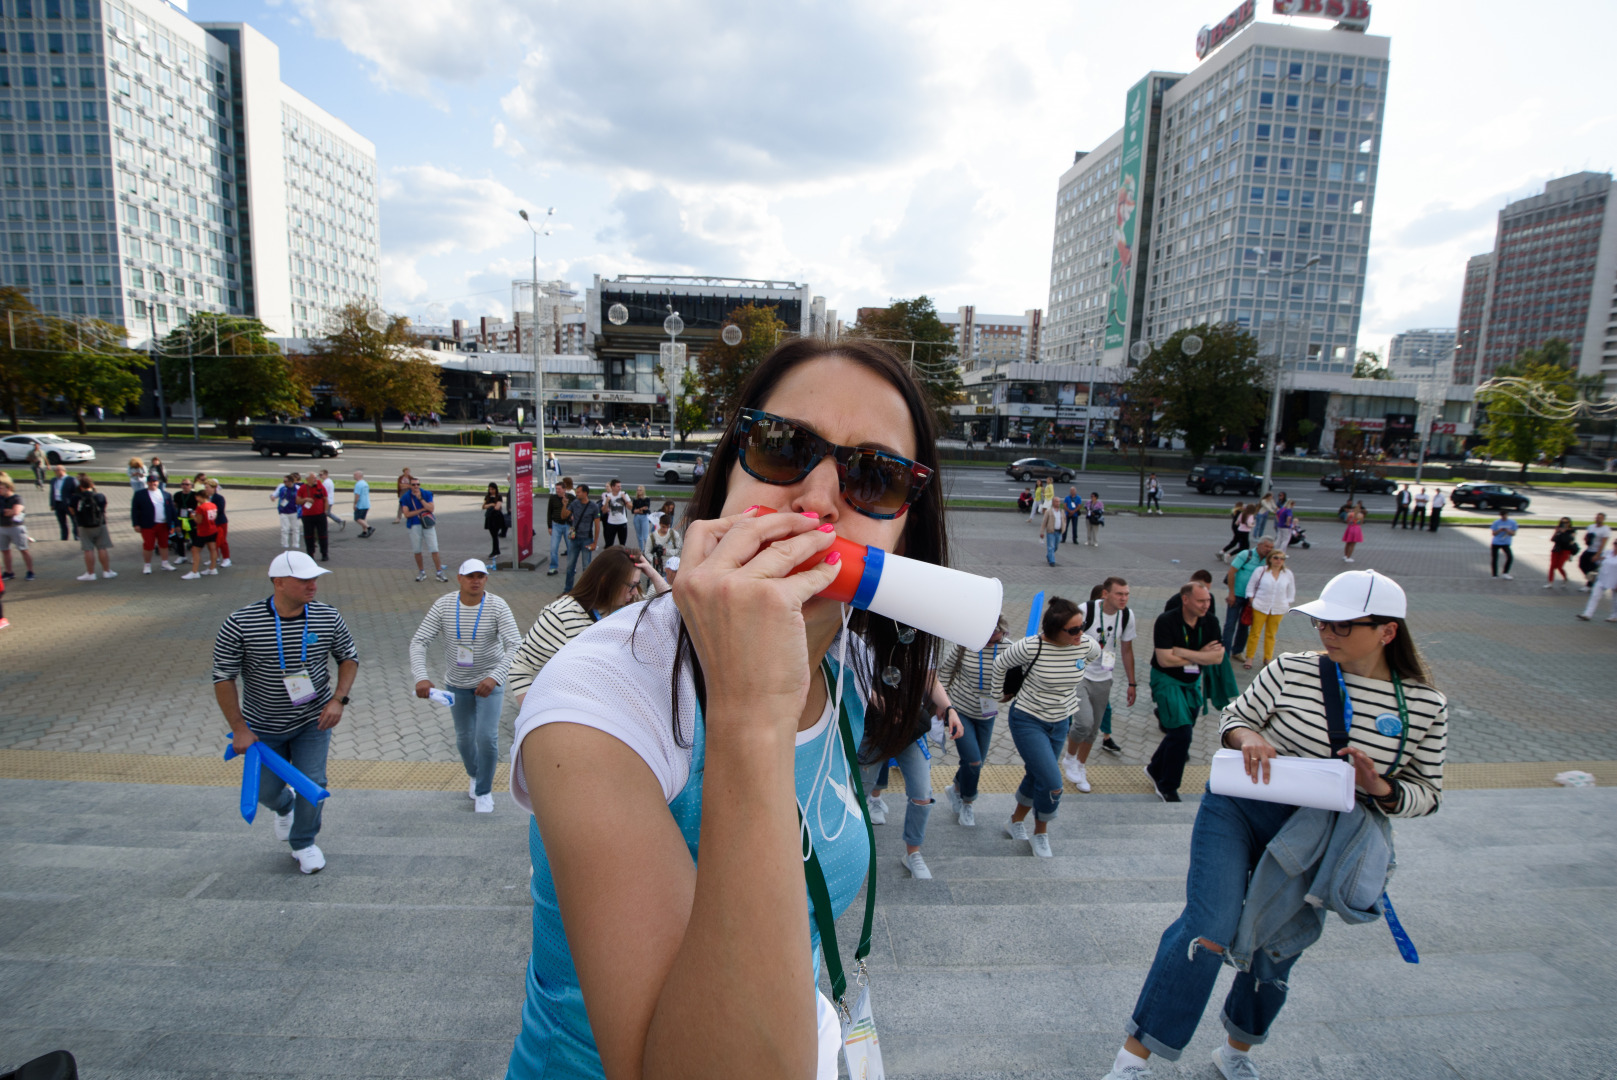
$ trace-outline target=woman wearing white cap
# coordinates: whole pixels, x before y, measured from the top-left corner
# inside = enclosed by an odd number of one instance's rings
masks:
[[[459,591],[440,597],[432,606],[409,644],[415,695],[426,699],[434,686],[427,667],[427,646],[441,633],[445,647],[445,686],[455,696],[451,708],[459,753],[470,780],[468,793],[478,814],[493,811],[492,785],[498,759],[498,728],[508,668],[523,638],[507,602],[486,591],[487,567],[478,559],[467,559],[458,568]]]
[[[1416,817],[1436,812],[1440,804],[1447,729],[1447,700],[1435,689],[1405,620],[1406,594],[1393,580],[1372,571],[1348,571],[1330,580],[1319,599],[1294,609],[1309,615],[1320,636],[1322,652],[1284,653],[1260,672],[1246,691],[1223,710],[1222,745],[1240,750],[1253,785],[1269,782],[1270,760],[1279,754],[1311,758],[1344,757],[1352,763],[1361,806],[1389,816]],[[1298,808],[1285,804],[1209,793],[1203,796],[1193,832],[1186,908],[1165,932],[1127,1028],[1129,1036],[1107,1080],[1143,1080],[1151,1053],[1176,1060],[1194,1033],[1242,920],[1252,876],[1269,844]],[[1278,959],[1259,948],[1236,976],[1222,1011],[1228,1039],[1213,1055],[1223,1077],[1257,1080],[1257,1070],[1247,1051],[1263,1041],[1286,999],[1288,977],[1297,955]],[[1335,753],[1327,703],[1342,705]]]

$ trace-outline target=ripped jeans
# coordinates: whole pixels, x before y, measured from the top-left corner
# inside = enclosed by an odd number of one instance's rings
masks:
[[[1241,916],[1249,877],[1268,844],[1295,810],[1292,806],[1204,793],[1192,832],[1185,911],[1165,930],[1126,1031],[1154,1054],[1175,1061],[1194,1034],[1223,965],[1222,951],[1233,941]],[[1228,1035],[1241,1043],[1260,1044],[1286,1001],[1288,974],[1297,957],[1276,963],[1260,950],[1254,956],[1252,972],[1237,972],[1220,1016]],[[1204,939],[1219,946],[1217,953],[1198,943]]]
[[[895,757],[905,782],[906,796],[903,841],[909,847],[920,847],[924,840],[925,831],[933,803],[930,782],[930,762],[917,742],[910,742]],[[880,786],[885,782],[879,774],[885,771],[886,761],[878,761],[870,764],[861,763],[863,783],[867,791]]]

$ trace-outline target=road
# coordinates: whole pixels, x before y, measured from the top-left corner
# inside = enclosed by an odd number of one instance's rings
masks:
[[[210,440],[197,444],[184,439],[92,439],[87,440],[97,450],[97,471],[116,470],[132,456],[162,455],[172,477],[203,470],[221,476],[280,477],[293,468],[302,471],[314,461],[302,458],[264,458],[252,453],[245,438],[233,446]],[[415,446],[383,447],[355,444],[339,457],[318,463],[340,477],[360,468],[373,479],[392,480],[406,465],[427,482],[473,484],[505,479],[507,451],[492,449],[456,449]],[[632,490],[636,486],[668,488],[654,472],[654,455],[569,451],[560,456],[564,474],[597,487],[616,477]],[[1004,467],[945,467],[941,479],[950,498],[1013,502],[1024,486],[1005,475]],[[1532,517],[1567,515],[1584,522],[1598,509],[1617,516],[1617,491],[1527,489],[1533,500]],[[1138,499],[1138,479],[1134,474],[1094,471],[1079,474],[1073,483],[1085,497],[1094,490],[1110,505],[1133,506]],[[1325,490],[1314,479],[1297,479],[1277,484],[1293,498],[1302,517],[1315,521],[1333,516],[1345,496]],[[1236,497],[1201,495],[1186,486],[1184,473],[1161,473],[1165,506],[1230,506]],[[1391,495],[1363,495],[1368,510],[1391,513],[1394,503]]]

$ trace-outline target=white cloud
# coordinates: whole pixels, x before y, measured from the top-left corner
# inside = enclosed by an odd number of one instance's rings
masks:
[[[379,0],[292,0],[294,7],[320,36],[339,41],[351,52],[369,61],[378,80],[386,87],[420,96],[433,96],[432,79],[453,84],[472,83],[521,55],[520,42],[533,33],[528,12],[538,5],[513,3],[509,0],[463,0],[452,4],[383,2]]]

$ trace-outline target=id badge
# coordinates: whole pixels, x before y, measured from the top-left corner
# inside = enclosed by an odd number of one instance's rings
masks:
[[[284,674],[282,680],[292,705],[300,705],[312,700],[316,697],[316,691],[312,679],[306,670],[298,671]]]
[[[473,651],[470,647],[457,644],[455,647],[455,666],[462,668],[470,668],[474,666]]]
[[[839,1017],[845,1059],[849,1080],[886,1080],[879,1043],[871,1009],[869,984],[861,985],[858,998],[849,1017]]]
[[[1199,665],[1185,665],[1182,669],[1184,673],[1198,676],[1201,670]]]
[[[1102,668],[1108,672],[1114,669],[1116,660],[1115,653],[1110,649],[1104,649],[1102,655],[1100,662]]]

